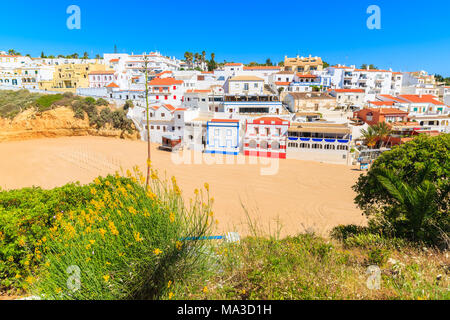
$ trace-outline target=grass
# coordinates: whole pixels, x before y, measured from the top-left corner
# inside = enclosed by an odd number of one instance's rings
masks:
[[[312,234],[305,234],[280,240],[263,237],[248,237],[239,244],[222,245],[217,251],[218,260],[221,267],[215,270],[203,270],[193,277],[176,284],[175,299],[182,299],[264,300],[268,299],[285,300],[376,299],[450,299],[448,274],[449,270],[448,254],[429,249],[425,250],[406,246],[400,250],[394,250],[389,253],[389,262],[384,262],[379,266],[381,271],[381,286],[379,290],[370,290],[366,284],[369,278],[368,267],[374,263],[371,259],[371,251],[366,248],[345,246],[340,243],[328,241]]]

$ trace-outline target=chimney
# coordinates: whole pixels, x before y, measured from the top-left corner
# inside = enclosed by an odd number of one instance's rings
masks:
[[[370,70],[368,64],[366,67],[367,70]]]

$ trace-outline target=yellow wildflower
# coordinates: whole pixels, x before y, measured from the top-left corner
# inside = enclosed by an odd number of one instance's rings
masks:
[[[90,250],[91,248],[91,244],[87,244],[89,245],[86,245],[85,249],[86,247],[86,250]]]
[[[94,245],[96,241],[94,240],[89,240],[90,244],[93,245]]]
[[[182,242],[181,241],[177,241],[176,244],[176,246],[177,250],[181,250],[183,246]]]
[[[109,187],[111,184],[108,180],[107,182],[106,180],[105,185]]]
[[[108,275],[104,275],[103,278],[106,283],[108,283],[110,278],[110,276]]]
[[[204,292],[202,293],[207,293],[208,291],[208,290],[207,286],[205,286],[202,291]]]
[[[168,288],[170,288],[173,283],[174,282],[170,281],[168,283]]]
[[[144,239],[141,237],[139,232],[135,232],[134,235],[134,239],[135,237],[136,242],[142,242]]]
[[[13,262],[14,260],[13,256],[9,256],[7,260],[10,262]]]
[[[171,300],[173,298],[174,294],[175,293],[171,292],[169,294],[169,300]]]
[[[171,223],[175,222],[175,215],[172,211],[169,216],[169,219]]]
[[[209,192],[210,188],[208,183],[205,183],[204,185],[205,189]]]
[[[58,287],[59,288],[56,288],[55,292],[57,293],[55,294],[60,294],[62,291],[62,289]]]
[[[99,231],[103,237],[105,235],[107,231],[102,228],[100,228]]]
[[[102,182],[98,179],[100,178],[96,178],[94,181],[96,185],[100,185],[101,183]]]
[[[156,249],[152,252],[156,255],[158,255],[162,254],[162,251],[160,249]]]
[[[21,275],[20,274],[16,274],[15,278],[17,279],[21,278]]]
[[[112,222],[109,222],[109,227],[111,231],[112,234],[116,236],[120,234],[119,233],[114,223],[115,222],[110,221]]]
[[[32,284],[34,282],[34,278],[32,276],[28,276],[25,281],[30,284]]]

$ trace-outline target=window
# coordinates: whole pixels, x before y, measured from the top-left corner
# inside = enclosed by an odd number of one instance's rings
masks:
[[[249,90],[249,84],[248,83],[244,83],[244,90]]]
[[[176,116],[179,118],[177,119],[181,119],[181,115]]]
[[[258,88],[258,83],[255,83],[254,86],[256,88]]]

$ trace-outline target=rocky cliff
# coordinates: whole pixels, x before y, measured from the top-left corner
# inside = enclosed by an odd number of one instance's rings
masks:
[[[0,142],[32,139],[48,137],[53,138],[57,137],[78,136],[101,136],[135,140],[139,138],[137,133],[130,134],[124,131],[112,128],[108,124],[105,128],[97,129],[89,125],[87,114],[84,119],[79,119],[74,117],[74,113],[71,108],[64,107],[60,107],[55,109],[40,113],[30,108],[16,116],[13,120],[0,118]]]

